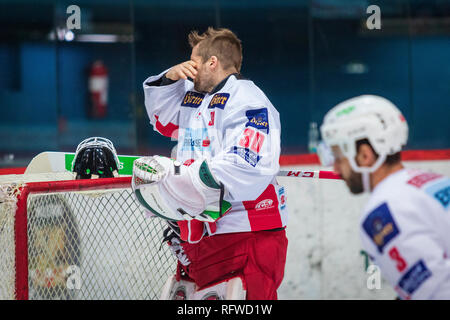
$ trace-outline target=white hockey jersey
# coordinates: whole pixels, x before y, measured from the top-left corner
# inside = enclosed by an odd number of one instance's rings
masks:
[[[150,77],[144,81],[145,103],[147,112],[154,129],[165,136],[178,140],[177,160],[187,165],[198,158],[209,158],[212,173],[225,187],[224,199],[232,205],[231,210],[216,222],[217,234],[224,233],[254,231],[275,229],[285,227],[287,222],[287,214],[285,191],[283,187],[277,184],[275,177],[279,170],[280,142],[280,123],[279,114],[265,95],[252,81],[242,79],[236,74],[231,75],[222,81],[211,93],[203,94],[195,91],[193,82],[188,80],[168,81],[169,85],[161,82],[166,71],[158,75]]]
[[[450,179],[439,174],[423,172],[419,170],[404,169],[389,176],[376,186],[365,208],[361,223],[361,235],[363,246],[375,264],[380,268],[382,276],[388,280],[402,299],[450,299]]]

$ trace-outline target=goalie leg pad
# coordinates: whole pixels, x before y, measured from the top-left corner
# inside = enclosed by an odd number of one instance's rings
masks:
[[[193,293],[195,290],[195,282],[187,280],[182,280],[176,281],[176,275],[171,275],[167,280],[163,288],[160,296],[160,300],[189,300],[188,297],[193,295]]]

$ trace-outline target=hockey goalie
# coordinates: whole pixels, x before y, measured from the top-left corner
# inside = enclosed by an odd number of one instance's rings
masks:
[[[162,299],[277,299],[277,290],[283,278],[286,258],[287,242],[285,231],[287,220],[285,189],[277,183],[275,177],[279,169],[280,141],[280,125],[279,114],[266,96],[252,81],[243,79],[240,73],[242,58],[241,42],[231,30],[210,28],[204,33],[191,32],[188,39],[193,51],[190,59],[146,80],[143,85],[145,96],[145,106],[153,128],[162,135],[179,140],[175,159],[159,156],[143,157],[135,161],[133,170],[132,187],[138,200],[146,210],[159,217],[167,220],[169,227],[164,234],[164,239],[178,258],[177,273],[168,280],[161,296]]]

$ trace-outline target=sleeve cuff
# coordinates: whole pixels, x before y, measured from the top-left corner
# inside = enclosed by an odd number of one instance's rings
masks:
[[[150,82],[146,82],[145,85],[150,86],[164,86],[172,84],[178,81],[176,80],[172,80],[166,77],[166,74],[162,74],[164,75],[158,79],[155,80]]]

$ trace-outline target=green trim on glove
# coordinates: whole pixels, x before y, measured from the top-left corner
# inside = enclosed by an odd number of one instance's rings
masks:
[[[143,198],[139,189],[135,189],[135,194],[140,204],[142,205],[151,212],[157,216],[166,220],[174,221],[178,221],[177,220],[168,218],[167,217],[162,215],[150,207],[146,201]]]
[[[199,176],[202,182],[207,186],[211,188],[217,189],[221,189],[221,187],[215,180],[210,170],[206,161],[203,161],[199,169]]]

